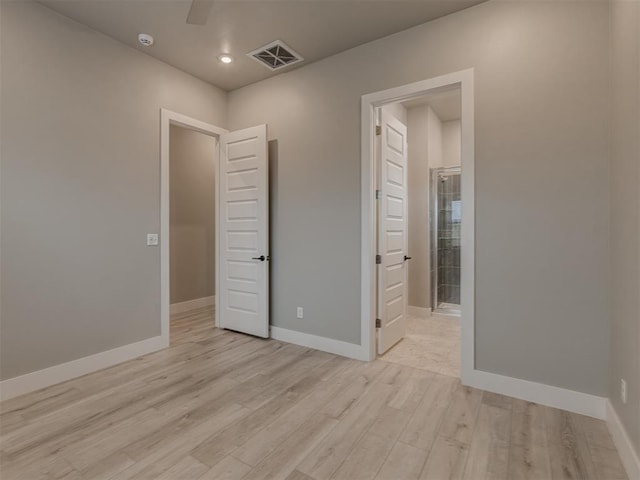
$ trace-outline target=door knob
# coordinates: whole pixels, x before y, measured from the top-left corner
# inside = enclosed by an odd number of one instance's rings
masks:
[[[410,260],[412,257],[408,256],[405,255],[404,257],[404,261]]]
[[[268,262],[269,258],[270,257],[262,255],[258,257],[252,257],[252,259],[257,260],[263,261],[267,260]]]

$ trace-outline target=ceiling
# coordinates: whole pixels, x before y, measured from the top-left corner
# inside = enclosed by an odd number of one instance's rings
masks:
[[[186,20],[191,4],[191,0],[40,0],[41,4],[225,90],[232,90],[321,59],[356,46],[426,22],[480,3],[485,0],[267,0],[258,1],[236,0],[215,0],[205,26],[187,24]],[[273,72],[247,56],[246,53],[278,39],[282,40],[304,57],[305,61]],[[151,34],[156,40],[152,47],[141,47],[136,38],[140,32]],[[217,55],[227,52],[236,58],[229,66],[218,62]]]
[[[429,105],[438,118],[443,122],[461,119],[461,92],[459,88],[456,88],[424,96],[402,103],[407,109],[420,106]]]

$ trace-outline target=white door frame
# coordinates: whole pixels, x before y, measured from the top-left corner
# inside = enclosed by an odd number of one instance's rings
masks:
[[[361,96],[361,200],[362,204],[361,247],[361,356],[369,360],[376,359],[375,325],[376,309],[376,270],[375,257],[376,253],[375,190],[375,144],[376,108],[389,104],[414,98],[436,91],[457,87],[461,88],[461,125],[462,147],[461,155],[462,175],[461,183],[462,187],[461,266],[461,381],[467,385],[471,380],[475,366],[474,342],[475,336],[475,252],[474,245],[475,223],[474,161],[474,73],[473,68]]]
[[[161,294],[161,336],[164,347],[169,347],[170,341],[170,206],[170,126],[175,125],[199,132],[216,138],[215,158],[215,266],[214,270],[215,280],[215,299],[220,298],[218,294],[219,284],[218,280],[219,258],[219,203],[218,199],[219,191],[219,137],[228,132],[227,130],[163,108],[161,112],[161,150],[160,189],[160,253],[161,257],[160,268]],[[218,327],[218,302],[215,302],[215,323]]]

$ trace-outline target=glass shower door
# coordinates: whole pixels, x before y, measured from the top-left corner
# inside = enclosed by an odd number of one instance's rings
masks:
[[[431,170],[431,266],[432,304],[434,313],[460,314],[460,258],[461,218],[461,167],[452,168],[440,168]]]

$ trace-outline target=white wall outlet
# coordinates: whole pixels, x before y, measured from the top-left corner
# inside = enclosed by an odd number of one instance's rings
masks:
[[[621,378],[620,387],[620,395],[622,403],[625,404],[627,403],[627,384],[626,380],[622,379]]]
[[[297,307],[297,317],[298,319],[302,319],[304,315],[303,308],[304,307]]]
[[[146,245],[149,246],[157,246],[159,243],[159,237],[157,233],[149,233],[148,235],[147,233],[147,238]]]

